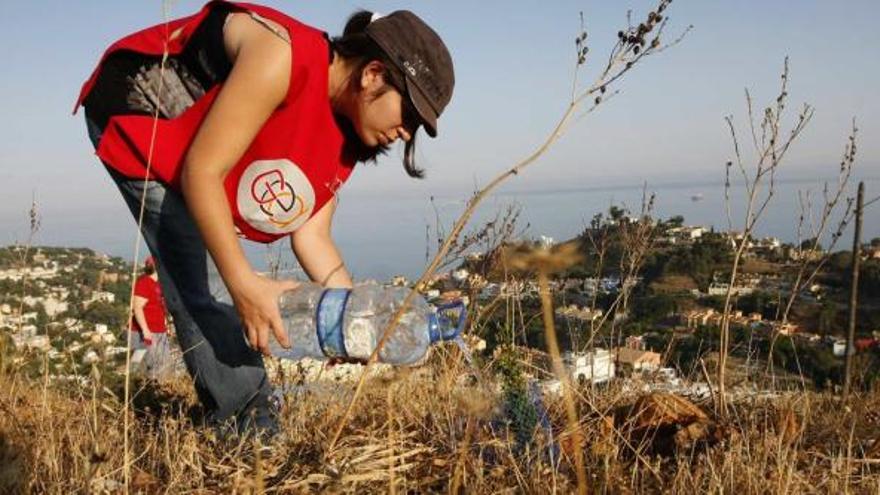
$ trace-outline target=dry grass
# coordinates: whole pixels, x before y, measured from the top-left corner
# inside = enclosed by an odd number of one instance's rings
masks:
[[[772,274],[780,274],[784,268],[782,265],[757,258],[752,258],[750,259],[744,260],[741,270],[742,273],[759,274],[763,275]]]
[[[563,403],[549,398],[546,404],[562,460],[551,464],[547,437],[539,427],[531,444],[518,447],[501,414],[501,398],[491,377],[467,386],[457,377],[468,374],[456,351],[434,356],[428,365],[418,370],[398,370],[369,381],[343,436],[331,453],[324,450],[352,392],[351,384],[332,384],[319,390],[288,395],[283,414],[283,435],[263,450],[250,442],[225,442],[188,420],[187,409],[196,402],[186,379],[138,393],[133,419],[131,491],[147,493],[368,492],[571,492],[577,487]],[[880,393],[854,398],[847,405],[830,396],[810,393],[778,397],[772,401],[733,402],[729,422],[721,422],[704,406],[698,413],[673,399],[669,406],[655,400],[645,402],[614,387],[601,391],[575,389],[585,445],[583,451],[591,492],[736,493],[874,493],[880,490],[880,424],[875,412],[880,404]],[[122,491],[123,455],[121,405],[111,390],[98,385],[77,390],[48,388],[16,374],[0,378],[0,492],[51,493],[112,493]],[[663,415],[677,420],[668,423],[645,416],[645,404],[659,403]]]
[[[684,292],[689,292],[700,287],[690,275],[666,275],[659,278],[650,284],[650,289],[657,293],[678,294]]]

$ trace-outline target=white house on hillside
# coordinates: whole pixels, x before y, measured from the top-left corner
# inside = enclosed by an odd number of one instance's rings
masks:
[[[594,351],[582,353],[567,353],[564,357],[564,362],[570,368],[572,379],[578,383],[601,383],[611,380],[615,375],[615,366],[612,354],[606,349],[597,348]]]

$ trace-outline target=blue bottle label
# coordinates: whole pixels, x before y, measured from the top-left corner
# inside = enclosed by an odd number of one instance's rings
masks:
[[[348,357],[344,341],[343,323],[346,304],[351,293],[351,289],[324,289],[316,311],[317,335],[320,346],[325,356],[330,357]]]

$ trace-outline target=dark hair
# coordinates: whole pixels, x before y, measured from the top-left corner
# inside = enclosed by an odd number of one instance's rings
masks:
[[[421,124],[421,120],[407,93],[405,76],[386,54],[364,31],[372,19],[373,13],[361,10],[354,13],[348,20],[341,36],[332,38],[330,42],[335,56],[338,55],[352,62],[354,67],[353,74],[360,74],[369,63],[376,60],[382,63],[385,68],[384,78],[387,91],[393,88],[401,94],[404,126],[410,133],[412,138],[405,144],[403,160],[403,165],[408,175],[414,178],[423,178],[426,173],[415,165],[415,151],[416,131]],[[362,143],[350,122],[344,121],[340,123],[346,136],[346,143],[349,148],[348,153],[358,161],[375,161],[376,157],[389,151],[387,146],[368,147]],[[353,78],[349,83],[360,90],[356,83],[357,79]]]
[[[152,275],[156,271],[154,266],[152,265],[144,265],[142,272],[143,275]]]

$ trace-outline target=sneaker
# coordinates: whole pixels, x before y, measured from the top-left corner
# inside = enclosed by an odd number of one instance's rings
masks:
[[[280,407],[279,409],[277,402],[273,401],[270,396],[259,394],[236,416],[237,421],[237,431],[240,436],[245,437],[252,435],[257,435],[262,441],[268,441],[277,436],[280,431],[278,420]]]

